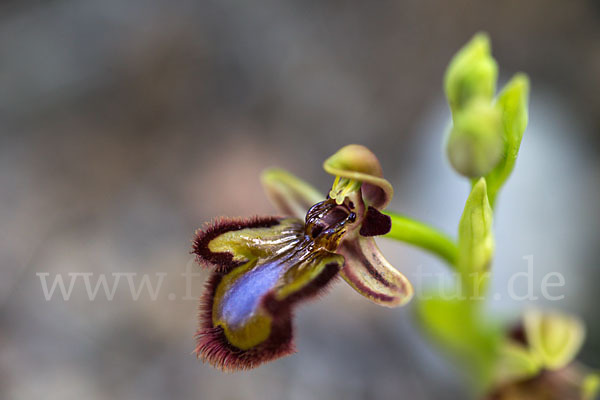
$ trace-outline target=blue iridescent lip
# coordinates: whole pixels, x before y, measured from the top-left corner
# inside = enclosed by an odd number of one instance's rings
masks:
[[[277,259],[261,264],[257,265],[234,281],[226,291],[221,302],[218,318],[224,321],[230,326],[235,327],[243,325],[247,320],[253,316],[256,309],[258,308],[260,300],[273,288],[287,270],[289,262],[285,259]]]

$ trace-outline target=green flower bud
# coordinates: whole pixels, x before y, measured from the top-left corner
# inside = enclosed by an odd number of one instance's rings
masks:
[[[467,200],[459,225],[457,266],[463,280],[463,286],[466,295],[477,297],[484,293],[484,287],[487,283],[487,273],[493,257],[495,245],[493,235],[493,213],[488,201],[486,183],[485,179],[481,178],[474,186]]]
[[[476,100],[454,115],[454,124],[447,142],[447,153],[450,163],[457,172],[465,176],[473,178],[483,176],[491,171],[501,160],[504,150],[504,142],[502,136],[502,120],[500,110],[491,103],[485,100]]]
[[[454,56],[446,70],[445,79],[445,91],[452,112],[454,113],[464,107],[472,100],[476,98],[482,98],[491,102],[495,93],[498,70],[497,64],[491,55],[489,38],[484,33],[479,33]]]

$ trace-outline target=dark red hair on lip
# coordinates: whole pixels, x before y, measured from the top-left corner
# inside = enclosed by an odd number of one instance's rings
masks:
[[[214,326],[212,316],[213,300],[218,286],[223,276],[223,272],[214,272],[205,285],[205,290],[200,303],[199,314],[200,326],[196,336],[196,347],[195,352],[197,357],[224,371],[230,371],[250,369],[268,361],[293,353],[295,349],[293,341],[293,329],[292,325],[293,307],[296,303],[307,300],[325,292],[329,285],[337,275],[341,266],[335,263],[328,263],[320,274],[305,287],[281,301],[276,300],[273,291],[266,294],[262,300],[262,306],[272,317],[271,333],[266,340],[253,348],[245,350],[239,349],[229,343],[222,328]]]

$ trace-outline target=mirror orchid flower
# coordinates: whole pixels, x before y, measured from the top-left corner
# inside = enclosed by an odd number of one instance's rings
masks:
[[[308,184],[282,170],[269,170],[263,174],[263,184],[270,198],[286,217],[256,217],[245,219],[220,218],[195,234],[193,250],[198,262],[212,270],[200,304],[200,327],[196,336],[197,343],[195,351],[198,357],[220,369],[228,371],[253,368],[263,363],[294,352],[292,325],[292,312],[295,305],[324,292],[338,274],[358,292],[375,303],[390,307],[405,305],[414,294],[410,282],[383,257],[373,238],[391,230],[391,219],[380,212],[389,204],[393,194],[392,186],[383,176],[379,161],[368,148],[358,145],[347,145],[324,162],[324,169],[336,178],[326,199]]]

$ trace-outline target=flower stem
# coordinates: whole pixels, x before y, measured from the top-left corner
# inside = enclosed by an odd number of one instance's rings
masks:
[[[457,255],[457,246],[454,240],[446,234],[426,224],[393,212],[386,211],[384,213],[390,216],[392,220],[392,226],[391,230],[385,237],[408,243],[426,250],[445,260],[454,269]]]

